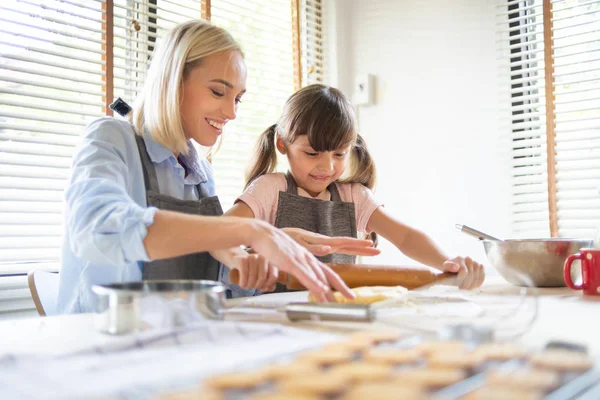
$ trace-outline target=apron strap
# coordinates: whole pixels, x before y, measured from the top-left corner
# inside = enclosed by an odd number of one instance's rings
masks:
[[[200,182],[197,186],[196,184],[198,199],[200,199],[205,198],[210,196],[207,189],[206,190],[206,186],[201,183]]]
[[[297,185],[290,172],[288,171],[285,176],[287,183],[287,188],[286,192],[294,195],[298,195],[298,189]],[[327,188],[330,193],[330,201],[342,202],[341,197],[338,190],[335,182],[332,182]]]
[[[327,189],[329,190],[331,199],[329,200],[333,201],[340,202],[342,201],[337,186],[335,182],[332,182],[328,187]]]
[[[144,175],[144,179],[147,193],[149,191],[153,191],[157,193],[160,193],[156,171],[152,162],[149,157],[145,143],[143,137],[139,135],[134,133],[140,156]]]
[[[297,185],[290,172],[288,171],[286,174],[287,188],[286,192],[290,194],[297,195],[298,195],[298,189]]]
[[[135,136],[142,163],[145,184],[147,192],[150,190],[156,193],[160,193],[156,171],[153,164],[148,155],[146,146],[143,137],[136,134]],[[200,183],[196,185],[198,200],[210,196],[204,184]]]

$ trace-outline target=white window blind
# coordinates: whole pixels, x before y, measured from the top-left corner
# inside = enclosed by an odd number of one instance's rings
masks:
[[[201,18],[201,9],[206,1],[194,0],[171,1],[159,0],[114,0],[113,16],[114,48],[114,98],[119,97],[131,104],[142,89],[151,55],[156,44],[165,33],[176,25],[194,18]]]
[[[57,269],[60,249],[62,193],[69,171],[70,159],[79,134],[88,121],[102,115],[104,70],[102,26],[103,12],[101,3],[92,1],[76,2],[30,0],[0,2],[0,275],[22,274],[33,268]],[[0,278],[0,311],[5,312],[33,309],[25,275]]]
[[[600,14],[600,1],[556,1],[551,4],[552,14],[546,21],[550,30],[549,37],[544,38],[544,5],[542,0],[512,1],[498,1],[496,6],[501,90],[501,101],[503,105],[511,144],[512,198],[513,234],[519,237],[538,237],[552,234],[564,237],[594,237],[600,218],[600,112],[597,106],[600,101],[600,34],[598,30]],[[548,167],[548,142],[554,142],[555,164]],[[557,232],[551,232],[551,218],[557,221]],[[551,131],[547,132],[547,117],[551,119]],[[547,109],[546,95],[550,97],[551,110]],[[546,74],[546,66],[551,66],[550,74]]]
[[[595,237],[600,221],[600,1],[584,1],[567,0],[554,2],[552,27],[554,44],[554,87],[555,105],[558,219],[559,235],[567,237]]]
[[[513,233],[517,236],[549,236],[548,183],[546,164],[547,155],[546,146],[546,126],[544,76],[544,50],[541,2],[512,2],[500,1],[497,9],[498,19],[497,26],[499,45],[502,86],[501,100],[505,108],[508,124],[506,128],[510,133],[512,173],[512,219]]]
[[[179,2],[115,0],[113,7],[113,71],[107,71],[107,1],[20,0],[0,3],[0,277],[0,312],[25,310],[33,308],[24,274],[33,269],[59,270],[63,192],[67,182],[71,158],[79,136],[88,122],[106,114],[107,79],[113,78],[113,97],[119,96],[131,103],[142,87],[149,58],[157,39],[175,24],[200,16],[201,2],[189,0]]]
[[[59,260],[63,192],[69,172],[70,162],[75,145],[85,125],[93,119],[104,115],[107,73],[106,68],[106,2],[90,0],[81,2],[43,0],[20,0],[0,3],[0,155],[0,274],[23,273],[33,266],[24,262],[55,262]],[[114,94],[132,102],[142,86],[148,61],[157,38],[176,24],[200,16],[200,2],[191,0],[175,3],[158,0],[145,1],[115,0],[113,9],[114,55]]]
[[[327,2],[322,0],[301,0],[300,21],[300,46],[302,50],[301,60],[302,82],[303,86],[318,83],[324,84],[328,81],[326,57],[327,51]]]
[[[55,262],[59,260],[63,190],[68,176],[71,156],[79,134],[89,121],[102,115],[103,93],[105,41],[102,34],[103,11],[101,2],[91,1],[77,2],[29,0],[0,2],[0,274],[23,273],[32,266],[21,262]]]
[[[243,191],[245,171],[251,161],[258,136],[268,127],[277,121],[283,104],[294,91],[294,77],[292,25],[292,6],[290,0],[248,0],[244,1],[223,0],[211,2],[211,20],[214,24],[226,28],[242,46],[248,71],[247,90],[238,109],[237,119],[231,122],[226,126],[220,150],[213,159],[213,163],[218,194],[225,210],[231,207],[234,201]]]

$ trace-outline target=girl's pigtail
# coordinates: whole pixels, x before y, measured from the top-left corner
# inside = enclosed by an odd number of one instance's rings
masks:
[[[275,136],[277,129],[277,125],[275,124],[265,130],[260,136],[256,146],[254,159],[246,176],[245,188],[247,188],[250,183],[260,176],[270,173],[274,171],[277,163],[277,158],[275,144]]]
[[[354,169],[346,181],[352,183],[360,183],[372,190],[374,189],[376,182],[376,171],[375,164],[369,152],[365,142],[361,135],[357,133],[357,137],[353,152],[355,159]]]
[[[348,178],[344,179],[344,182],[351,183],[360,183],[372,190],[374,189],[376,182],[376,170],[374,161],[369,152],[366,143],[360,134],[357,134],[357,139],[352,151],[354,156],[352,171]],[[366,238],[373,241],[375,248],[377,246],[378,242],[377,234],[375,232],[371,232]]]

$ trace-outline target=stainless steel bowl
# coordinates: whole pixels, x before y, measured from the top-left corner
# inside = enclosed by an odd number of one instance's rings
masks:
[[[140,281],[103,285],[95,285],[91,288],[98,296],[96,326],[100,331],[112,334],[121,334],[151,328],[164,328],[183,325],[203,318],[222,319],[225,306],[225,286],[220,282],[204,280],[157,280],[155,281]]]
[[[563,265],[568,255],[576,253],[582,248],[592,247],[592,239],[576,239],[554,238],[552,239],[508,240],[483,240],[485,251],[490,264],[510,283],[519,286],[552,287],[566,287],[563,276]]]

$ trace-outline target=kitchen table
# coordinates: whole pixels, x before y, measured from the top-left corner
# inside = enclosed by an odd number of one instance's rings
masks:
[[[111,348],[118,349],[121,344],[126,347],[131,335],[113,336],[100,333],[95,330],[93,314],[81,314],[50,317],[44,317],[0,322],[0,359],[8,357],[18,359],[24,355],[50,358],[78,352],[85,352],[93,348]],[[600,330],[600,297],[588,297],[566,288],[539,288],[538,307],[538,315],[529,330],[514,340],[532,348],[541,348],[550,340],[573,342],[587,346],[588,350],[594,359],[600,359],[600,340],[598,334]],[[468,292],[462,292],[455,288],[444,286],[436,286],[426,290],[437,295],[459,295],[478,304],[494,304],[497,310],[502,310],[506,303],[508,312],[518,299],[521,289],[508,284],[498,277],[488,278],[481,288]],[[230,317],[239,321],[256,320],[259,314],[261,320],[301,328],[315,337],[315,344],[350,332],[354,329],[389,329],[390,325],[380,321],[367,325],[346,323],[325,324],[312,322],[299,324],[287,322],[281,315],[274,312],[265,318],[258,309],[256,314],[248,315],[241,313]],[[233,302],[247,302],[278,305],[286,301],[286,295],[290,299],[297,299],[306,295],[303,293],[267,295],[251,299],[237,299]],[[300,334],[295,342],[300,345],[303,340],[313,340]],[[416,304],[414,316],[418,316],[420,306]],[[407,335],[412,335],[416,331],[405,329]],[[276,355],[278,349],[270,348],[272,355]],[[118,361],[119,351],[112,355]],[[152,349],[156,354],[160,354],[161,349]],[[236,365],[235,359],[231,359],[231,366]],[[272,344],[276,347],[277,343],[276,339]],[[61,361],[64,369],[65,360]],[[268,340],[265,345],[271,346]],[[164,352],[170,351],[165,347]]]

